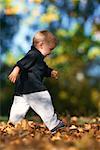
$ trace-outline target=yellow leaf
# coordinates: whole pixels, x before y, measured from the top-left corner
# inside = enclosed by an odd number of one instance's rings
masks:
[[[40,3],[38,4],[42,3],[43,0],[29,0],[35,2],[36,3]]]
[[[73,126],[69,127],[70,130],[74,130],[78,128],[74,125],[71,125]]]
[[[61,140],[61,136],[60,138],[61,134],[62,133],[58,132],[50,139],[53,141],[57,140]]]

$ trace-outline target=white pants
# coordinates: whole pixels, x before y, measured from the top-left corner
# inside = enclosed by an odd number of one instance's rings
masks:
[[[49,92],[47,90],[45,91],[37,92],[28,94],[24,94],[20,96],[14,96],[14,99],[10,112],[9,122],[13,122],[11,123],[15,124],[22,120],[25,116],[30,107],[39,115],[45,124],[48,128],[50,130],[51,130],[59,124],[59,120],[57,119],[57,115],[58,114],[54,113],[54,110],[51,99]]]

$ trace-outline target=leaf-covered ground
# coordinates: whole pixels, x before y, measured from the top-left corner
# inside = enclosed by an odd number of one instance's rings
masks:
[[[55,135],[51,135],[51,134],[48,129],[47,129],[43,123],[39,123],[35,121],[36,122],[31,121],[23,120],[18,124],[15,127],[6,123],[2,121],[0,123],[0,150],[99,150],[100,148],[100,119],[99,117],[93,118],[84,118],[82,117],[78,118],[74,116],[69,119],[66,117],[61,117],[61,119],[65,122],[66,126],[65,128],[58,131]]]

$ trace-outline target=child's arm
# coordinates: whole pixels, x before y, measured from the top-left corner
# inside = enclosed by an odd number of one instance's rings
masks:
[[[46,64],[45,77],[51,77],[57,79],[58,79],[58,71],[54,70],[53,69],[48,67],[46,63],[45,66]]]
[[[14,83],[15,83],[16,80],[20,71],[20,68],[17,66],[15,66],[13,70],[9,75],[8,77],[11,82]]]
[[[36,53],[34,53],[28,52],[23,58],[18,61],[14,67],[13,71],[10,73],[8,77],[11,82],[15,83],[16,80],[20,71],[27,71],[35,62],[37,56]]]
[[[37,58],[37,54],[34,52],[29,51],[23,58],[16,63],[17,66],[19,67],[21,71],[27,71],[35,62]]]

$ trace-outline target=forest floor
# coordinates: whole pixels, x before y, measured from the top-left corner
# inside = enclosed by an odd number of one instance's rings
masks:
[[[50,132],[42,122],[38,122],[36,117],[32,117],[34,118],[32,119],[36,121],[29,121],[25,119],[24,119],[18,124],[14,126],[3,121],[0,121],[0,150],[100,150],[100,118],[98,117],[78,117],[74,116],[69,118],[65,116],[61,116],[60,119],[62,119],[66,125],[66,127],[62,129],[59,130],[56,134],[52,135]]]

